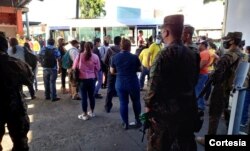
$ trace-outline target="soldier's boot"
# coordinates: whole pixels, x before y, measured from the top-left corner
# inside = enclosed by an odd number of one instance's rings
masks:
[[[218,116],[209,116],[209,124],[208,131],[208,135],[216,135],[219,122],[220,117]]]

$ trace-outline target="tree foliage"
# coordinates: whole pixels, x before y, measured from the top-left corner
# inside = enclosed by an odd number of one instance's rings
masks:
[[[104,10],[105,2],[104,0],[80,0],[80,13],[81,18],[92,18],[90,19],[101,17],[101,16],[105,16],[106,15],[106,11]]]

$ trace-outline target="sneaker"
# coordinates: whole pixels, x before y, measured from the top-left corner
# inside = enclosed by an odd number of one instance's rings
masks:
[[[104,97],[100,94],[95,94],[95,98],[98,99],[102,99]]]
[[[122,128],[125,130],[129,129],[128,128],[128,124],[127,124],[123,122],[122,124]]]
[[[80,114],[79,116],[78,114],[78,119],[84,120],[88,120],[89,118],[89,116],[88,115]]]
[[[143,124],[139,121],[137,122],[133,122],[129,123],[129,127],[133,129],[136,129],[141,127],[142,125]]]
[[[56,98],[52,99],[52,102],[55,102],[60,100],[60,98]]]
[[[247,127],[247,124],[240,124],[240,127],[244,127],[243,128]]]
[[[61,88],[61,93],[63,94],[67,94],[68,92],[66,88]]]
[[[31,96],[31,100],[37,99],[36,98],[35,94],[34,96]]]
[[[51,98],[50,97],[46,97],[45,100],[51,100]]]
[[[205,145],[205,138],[203,137],[196,137],[195,139],[197,143],[202,144],[200,145]]]
[[[90,117],[95,117],[96,116],[95,113],[94,113],[90,111],[87,113]]]
[[[81,98],[77,95],[73,97],[72,96],[72,100],[81,100]]]

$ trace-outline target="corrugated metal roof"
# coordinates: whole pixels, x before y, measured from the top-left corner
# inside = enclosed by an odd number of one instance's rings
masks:
[[[27,4],[33,0],[1,0],[0,2],[0,6],[16,7],[23,7]]]

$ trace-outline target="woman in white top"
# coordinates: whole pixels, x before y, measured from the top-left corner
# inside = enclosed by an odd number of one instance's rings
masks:
[[[7,52],[8,52],[8,55],[15,58],[19,59],[25,62],[24,51],[23,47],[19,46],[18,43],[17,39],[15,38],[10,38],[9,42],[10,46],[10,47]]]
[[[25,62],[24,49],[24,48],[18,45],[18,42],[16,38],[10,38],[9,42],[10,46],[10,47],[7,52],[8,52],[8,55],[17,59],[19,59],[23,61],[24,62]],[[36,98],[34,89],[33,85],[28,85],[30,86],[27,86],[29,90],[30,95],[32,100]],[[23,90],[21,86],[20,89],[22,93],[23,97],[25,97],[25,93],[24,95]]]

